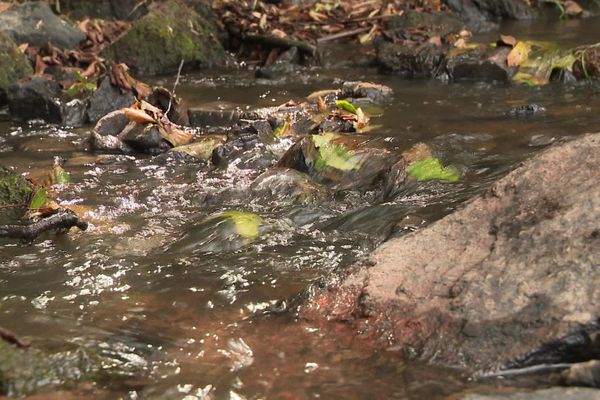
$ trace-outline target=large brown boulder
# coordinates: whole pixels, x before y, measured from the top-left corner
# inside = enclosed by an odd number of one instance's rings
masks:
[[[368,343],[381,348],[396,348],[414,357],[472,370],[502,367],[517,367],[545,363],[582,361],[600,357],[600,195],[600,133],[589,134],[549,148],[525,163],[457,211],[421,230],[389,241],[375,251],[370,261],[355,266],[323,287],[313,287],[299,310],[301,316],[317,321],[335,321],[346,324]]]

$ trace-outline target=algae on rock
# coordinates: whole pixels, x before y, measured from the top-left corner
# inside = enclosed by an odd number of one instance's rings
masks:
[[[126,64],[138,73],[149,75],[176,72],[179,64],[183,60],[187,68],[204,68],[224,63],[228,56],[217,38],[217,33],[212,24],[179,0],[170,0],[153,4],[148,14],[134,23],[132,29],[106,50],[103,55]]]
[[[11,84],[22,78],[29,76],[33,73],[31,66],[27,58],[18,48],[15,44],[8,36],[1,32],[0,33],[0,91],[4,90]]]

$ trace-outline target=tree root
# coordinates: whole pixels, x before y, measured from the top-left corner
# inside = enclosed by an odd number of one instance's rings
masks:
[[[75,226],[84,231],[88,228],[88,223],[80,220],[78,216],[73,211],[66,209],[60,209],[57,213],[52,215],[37,222],[27,225],[0,225],[0,238],[12,238],[23,239],[27,241],[32,241],[44,232],[57,230],[62,231],[66,231]]]

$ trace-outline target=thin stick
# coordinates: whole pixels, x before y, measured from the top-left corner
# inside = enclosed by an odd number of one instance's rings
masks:
[[[319,38],[317,41],[319,44],[324,42],[336,40],[350,37],[355,36],[361,33],[366,32],[371,30],[371,27],[363,27],[365,28],[360,28],[335,34]]]
[[[173,88],[169,101],[168,107],[165,113],[167,116],[171,109],[172,105],[173,98],[175,97],[175,92],[177,87],[179,83],[180,78],[182,69],[184,63],[184,59],[182,59],[179,65],[175,83],[174,84]]]
[[[9,343],[13,344],[22,349],[28,348],[31,344],[30,342],[19,339],[16,335],[16,334],[6,328],[0,327],[0,338],[5,341]]]
[[[539,373],[544,372],[548,372],[567,369],[571,367],[574,364],[566,363],[559,363],[555,364],[544,364],[536,365],[528,367],[512,369],[507,369],[498,371],[479,374],[477,377],[480,378],[487,378],[502,377],[522,375]]]

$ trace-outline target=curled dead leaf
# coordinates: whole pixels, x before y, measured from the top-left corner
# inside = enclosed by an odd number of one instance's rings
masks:
[[[509,67],[516,67],[522,64],[528,59],[531,47],[527,42],[519,41],[513,48],[510,52],[507,57],[507,63]]]
[[[157,121],[156,119],[149,115],[144,111],[139,109],[135,109],[131,107],[127,108],[124,108],[123,111],[126,117],[131,121],[136,122],[141,124],[148,123],[156,123]]]
[[[500,35],[500,39],[498,40],[497,45],[501,46],[505,46],[514,47],[517,43],[517,39],[514,37],[510,35]]]

